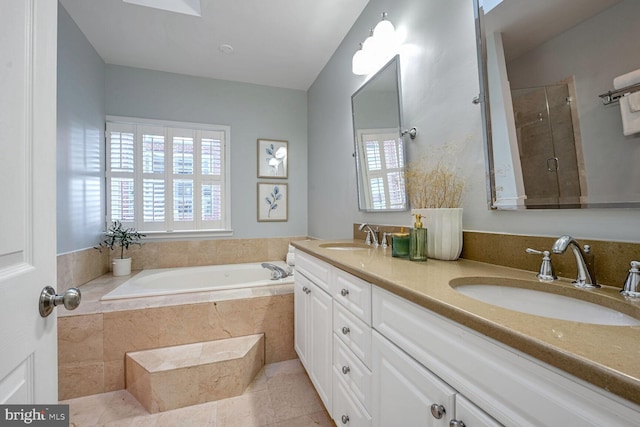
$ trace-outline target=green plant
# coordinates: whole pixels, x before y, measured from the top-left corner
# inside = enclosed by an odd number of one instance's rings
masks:
[[[125,228],[120,221],[112,221],[112,224],[107,231],[105,240],[99,243],[100,244],[94,248],[100,251],[104,248],[108,248],[114,251],[116,247],[120,247],[120,258],[124,260],[124,251],[134,244],[141,245],[141,243],[137,241],[146,236],[138,232],[131,228]]]

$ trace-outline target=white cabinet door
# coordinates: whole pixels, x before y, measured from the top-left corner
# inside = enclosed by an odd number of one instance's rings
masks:
[[[311,361],[311,368],[308,372],[311,379],[315,386],[317,391],[324,403],[327,410],[331,413],[332,395],[332,356],[333,352],[332,341],[332,300],[331,296],[312,283],[309,295],[309,311],[308,334],[310,338],[309,343],[309,353],[308,357]]]
[[[39,317],[38,298],[45,285],[56,287],[55,177],[56,173],[56,91],[57,1],[35,0],[2,0],[0,7],[0,51],[2,55],[0,70],[0,226],[0,293],[3,303],[0,315],[0,404],[57,403],[57,359],[56,312],[45,318]]]
[[[373,330],[372,337],[373,409],[373,426],[383,427],[394,426],[407,426],[448,427],[454,413],[456,391],[441,380],[377,332]],[[441,414],[433,416],[432,411],[434,404]]]
[[[294,296],[294,348],[303,366],[308,370],[310,369],[307,357],[308,352],[308,308],[307,308],[309,299],[307,293],[310,286],[310,281],[298,273],[295,277]]]
[[[459,393],[456,397],[455,419],[451,426],[462,427],[498,427],[503,426],[493,418]]]
[[[295,349],[300,359],[324,404],[327,410],[331,413],[332,395],[332,300],[331,296],[302,274],[297,274],[295,278],[294,297],[294,329]]]

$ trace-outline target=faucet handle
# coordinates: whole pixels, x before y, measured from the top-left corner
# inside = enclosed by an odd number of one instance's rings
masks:
[[[631,261],[629,273],[625,281],[623,288],[620,292],[624,297],[639,298],[640,296],[640,291],[638,288],[640,284],[640,261]]]
[[[549,251],[541,251],[530,248],[526,248],[525,253],[532,254],[543,255],[542,262],[538,274],[535,276],[541,281],[552,281],[557,279],[557,277],[554,273]]]
[[[371,232],[370,230],[366,230],[366,235],[365,244],[367,245],[371,245]]]
[[[383,231],[381,246],[382,248],[386,248],[388,247],[387,238],[390,233],[384,232]]]

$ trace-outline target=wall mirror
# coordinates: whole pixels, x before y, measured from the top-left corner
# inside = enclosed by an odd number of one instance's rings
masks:
[[[483,106],[484,110],[490,205],[491,209],[512,209],[640,207],[640,134],[624,136],[619,101],[605,102],[601,96],[614,90],[613,81],[615,77],[640,69],[640,27],[636,18],[640,15],[640,1],[634,0],[478,0],[477,26]]]
[[[401,131],[402,122],[401,118],[399,57],[397,55],[351,96],[355,147],[355,153],[359,210],[371,212],[403,211],[408,209],[404,178],[405,160],[405,149]]]

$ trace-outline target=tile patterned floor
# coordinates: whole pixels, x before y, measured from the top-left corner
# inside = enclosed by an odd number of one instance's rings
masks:
[[[245,392],[240,396],[150,415],[136,399],[125,390],[116,391],[62,401],[59,403],[70,404],[70,427],[144,427],[148,426],[171,427],[185,426],[194,427],[206,426],[217,427],[335,427],[298,359],[266,365]]]

